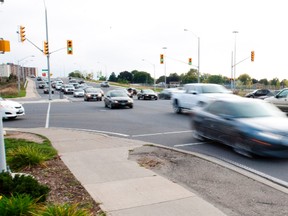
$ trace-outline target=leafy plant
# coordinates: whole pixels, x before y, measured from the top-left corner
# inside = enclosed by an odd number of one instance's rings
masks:
[[[50,190],[48,186],[39,184],[39,182],[31,176],[27,175],[21,175],[17,174],[13,177],[10,173],[6,172],[2,172],[0,175],[0,194],[8,197],[17,194],[24,194],[28,195],[33,198],[38,200],[39,202],[43,202],[45,201]]]
[[[68,204],[65,204],[61,205],[51,205],[46,207],[43,212],[38,213],[40,214],[34,214],[37,216],[86,216],[93,215],[87,210],[78,208],[78,204],[74,204],[72,205]]]
[[[57,154],[57,151],[52,147],[50,143],[45,141],[41,144],[40,144],[22,139],[5,139],[7,155],[7,162],[11,169],[16,171],[28,166],[38,165],[43,163],[43,162],[52,158]]]
[[[8,197],[5,196],[1,198],[0,203],[0,215],[3,216],[19,216],[26,215],[28,216],[33,215],[32,212],[37,212],[41,207],[40,205],[36,203],[38,201],[27,195],[23,194],[19,194],[14,196]]]

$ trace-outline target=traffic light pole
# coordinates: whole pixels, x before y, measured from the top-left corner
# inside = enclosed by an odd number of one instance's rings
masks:
[[[52,100],[51,95],[51,86],[50,71],[50,54],[48,51],[47,56],[47,63],[48,77],[49,93],[49,100]],[[47,14],[47,10],[46,5],[44,0],[45,13],[45,17],[46,33],[46,40],[49,45],[48,34],[48,23]]]

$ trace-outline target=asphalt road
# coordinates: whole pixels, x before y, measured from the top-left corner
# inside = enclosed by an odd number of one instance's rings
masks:
[[[70,99],[70,103],[45,103],[29,102],[24,104],[26,115],[23,117],[3,122],[4,127],[15,128],[54,127],[72,128],[96,131],[115,136],[120,136],[128,138],[142,140],[148,143],[156,143],[189,151],[197,152],[221,159],[240,167],[263,176],[275,182],[288,187],[288,174],[286,171],[288,164],[288,159],[247,158],[236,153],[231,148],[215,143],[199,142],[192,137],[192,132],[190,126],[189,114],[174,114],[172,108],[170,100],[160,100],[154,101],[134,99],[134,108],[116,109],[111,110],[104,107],[104,101],[92,102],[84,102],[83,98],[75,98],[71,95],[64,95]],[[56,93],[52,96],[52,100],[58,98],[60,94]],[[39,92],[44,98],[48,98],[48,95],[43,95],[41,89]]]

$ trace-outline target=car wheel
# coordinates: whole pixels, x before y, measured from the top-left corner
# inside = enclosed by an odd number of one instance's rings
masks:
[[[182,113],[182,109],[180,106],[179,108],[178,101],[176,100],[173,101],[173,106],[174,112],[178,114]]]
[[[193,139],[194,137],[195,139],[200,141],[204,141],[205,139],[197,129],[194,129],[192,132]]]
[[[114,108],[111,102],[109,105],[110,110],[111,109],[113,109]]]
[[[233,147],[233,150],[237,153],[249,158],[253,158],[253,154],[250,149],[251,148],[247,148],[249,147],[243,145],[241,141],[242,140],[236,140]]]
[[[128,106],[132,109],[133,107],[133,105]]]
[[[138,100],[140,100],[140,97],[138,95]]]

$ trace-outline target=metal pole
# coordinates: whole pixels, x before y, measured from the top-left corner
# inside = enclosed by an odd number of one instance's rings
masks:
[[[18,96],[20,96],[20,67],[19,62],[18,60],[17,69],[17,77],[18,91]]]
[[[200,83],[200,37],[198,37],[198,83]]]
[[[50,72],[50,53],[48,50],[47,59],[47,63],[48,77],[49,93],[49,100],[52,100],[51,95],[51,87]],[[46,32],[46,40],[48,44],[49,47],[48,31],[48,23],[47,14],[47,10],[46,5],[44,0],[45,12],[45,16]]]
[[[4,171],[5,173],[7,170],[6,158],[5,147],[3,131],[3,127],[2,112],[0,112],[0,119],[1,117],[0,122],[0,172]]]
[[[233,63],[234,71],[234,89],[236,89],[236,36],[238,32],[239,31],[232,31],[234,32],[231,32],[235,34],[234,41],[234,65]]]
[[[163,56],[164,64],[164,79],[165,89],[166,87],[167,78],[166,73],[166,52],[164,51],[164,58]],[[168,47],[163,47],[164,50],[166,50],[167,48]]]

